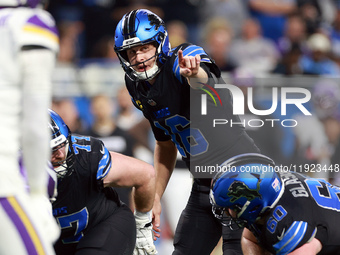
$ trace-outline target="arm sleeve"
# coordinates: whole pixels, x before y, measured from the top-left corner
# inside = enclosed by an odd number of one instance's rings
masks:
[[[274,251],[275,249],[276,254],[287,254],[300,247],[304,244],[311,240],[313,238],[314,238],[317,231],[315,227],[310,226],[307,222],[299,221],[294,221],[291,225],[286,231],[282,233],[279,240],[273,245]]]
[[[104,145],[102,141],[100,141],[100,147],[99,152],[93,152],[96,153],[98,155],[98,159],[96,160],[99,160],[97,165],[98,165],[97,169],[97,173],[96,178],[101,181],[105,178],[111,169],[112,162],[111,157],[111,156],[108,150]]]
[[[47,125],[49,118],[47,110],[50,106],[51,102],[51,89],[52,91],[51,77],[55,62],[55,52],[45,49],[35,49],[37,50],[21,51],[19,59],[22,72],[22,97],[23,109],[21,121],[22,137],[22,144],[24,163],[27,169],[28,182],[31,192],[42,192],[46,193],[47,185],[47,174],[46,169],[47,161],[50,160],[50,146],[49,148],[50,134]]]

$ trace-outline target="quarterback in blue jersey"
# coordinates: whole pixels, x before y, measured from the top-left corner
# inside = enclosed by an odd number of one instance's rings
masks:
[[[271,159],[260,154],[253,153],[235,156],[221,165],[233,170],[218,173],[212,183],[210,198],[215,216],[232,229],[236,229],[244,227],[242,239],[242,249],[244,254],[263,254],[267,251],[273,254],[295,254],[327,254],[331,255],[340,254],[340,187],[334,186],[322,179],[311,178],[295,172],[276,172],[275,165]]]
[[[73,254],[108,254],[131,254],[143,254],[144,250],[151,254],[157,254],[153,241],[151,222],[151,211],[153,204],[155,189],[155,174],[152,166],[139,160],[117,153],[109,152],[101,141],[92,137],[73,135],[62,119],[56,112],[49,110],[51,118],[50,128],[52,132],[51,146],[52,150],[51,161],[58,178],[57,190],[58,194],[56,200],[52,203],[54,216],[61,229],[61,235],[55,245],[56,254],[64,255]],[[128,206],[121,202],[114,188],[115,187],[134,187],[135,216]]]
[[[154,155],[154,166],[157,173],[155,203],[153,209],[153,220],[155,233],[158,237],[161,208],[160,201],[176,163],[177,150],[181,153],[183,159],[190,170],[200,165],[219,165],[229,158],[241,153],[258,152],[258,149],[240,125],[232,127],[224,127],[220,129],[221,135],[217,135],[207,123],[210,123],[200,118],[200,101],[191,100],[191,95],[201,94],[200,85],[209,83],[210,88],[214,86],[212,81],[221,82],[220,70],[201,47],[187,43],[171,49],[169,42],[168,34],[163,21],[156,14],[144,9],[139,9],[130,12],[123,16],[116,29],[115,36],[115,49],[125,73],[125,82],[134,104],[149,121],[156,140]],[[182,214],[176,229],[174,240],[175,254],[198,254],[203,255],[210,254],[222,236],[222,227],[213,216],[209,199],[210,175],[204,176],[195,176],[191,194],[187,205]],[[227,228],[223,228],[224,254],[241,254],[241,248],[240,244],[241,232],[232,232]],[[221,114],[224,118],[238,122],[239,118],[233,114],[232,110],[230,93],[222,90],[219,95],[224,101],[222,107],[211,107],[209,112]],[[192,120],[191,116],[197,117],[196,122]]]

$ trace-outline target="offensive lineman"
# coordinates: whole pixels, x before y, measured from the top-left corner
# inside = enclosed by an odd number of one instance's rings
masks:
[[[239,124],[231,128],[225,127],[217,128],[218,132],[214,132],[208,124],[211,119],[207,121],[200,116],[200,101],[191,100],[191,95],[200,94],[199,86],[193,81],[198,79],[203,83],[208,83],[212,88],[220,79],[220,70],[201,47],[187,43],[181,45],[171,50],[168,35],[163,21],[156,15],[148,10],[140,9],[129,12],[123,16],[116,29],[115,36],[115,49],[125,73],[125,82],[134,104],[150,122],[156,141],[156,145],[154,153],[154,164],[157,174],[155,203],[153,209],[154,217],[153,221],[155,231],[160,232],[159,228],[161,208],[160,201],[173,170],[176,160],[177,148],[190,171],[196,166],[205,165],[219,165],[227,159],[240,153],[253,152],[258,152],[258,149]],[[173,254],[198,254],[203,255],[211,253],[222,235],[222,226],[217,222],[212,213],[209,201],[210,175],[203,178],[195,178],[191,195],[178,223],[174,239],[175,250]],[[207,118],[218,115],[239,123],[239,117],[232,115],[231,96],[225,90],[218,93],[223,100],[223,106],[208,108],[212,113]],[[232,232],[227,228],[223,228],[224,247],[224,254],[241,254],[240,240],[241,232]],[[191,116],[196,116],[196,123],[192,121]]]
[[[60,232],[51,214],[51,209],[49,203],[47,199],[47,178],[46,165],[50,155],[49,144],[49,131],[45,128],[48,117],[46,110],[51,104],[51,76],[58,48],[58,36],[54,20],[51,15],[41,8],[43,4],[41,0],[0,0],[0,117],[0,177],[0,254],[13,254],[17,255],[38,254],[54,254],[53,243],[58,237]],[[19,165],[19,148],[22,149],[23,159],[27,172],[29,191],[27,191],[25,182],[20,174]]]
[[[151,219],[151,212],[155,191],[155,176],[153,167],[145,162],[114,152],[109,152],[101,140],[87,136],[79,136],[71,133],[69,129],[60,116],[50,109],[51,123],[50,121],[52,155],[51,161],[58,178],[58,183],[57,187],[58,195],[53,204],[53,214],[61,229],[61,235],[55,245],[56,255],[91,255],[95,254],[108,255],[114,254],[119,255],[144,255],[144,250],[149,254],[157,254],[153,241]],[[120,202],[117,192],[111,187],[134,187],[135,218],[129,207]],[[137,229],[137,241],[136,238],[136,227]],[[139,249],[141,245],[143,249]]]
[[[333,255],[340,254],[340,187],[334,186],[322,179],[311,178],[295,172],[274,172],[275,164],[271,159],[259,154],[243,154],[230,159],[222,164],[235,167],[235,171],[218,174],[214,178],[211,190],[211,199],[216,217],[222,220],[222,223],[233,229],[245,226],[242,238],[242,250],[245,255],[267,254],[266,250],[273,254],[288,254],[292,255],[303,254],[313,255],[318,254],[326,254]]]

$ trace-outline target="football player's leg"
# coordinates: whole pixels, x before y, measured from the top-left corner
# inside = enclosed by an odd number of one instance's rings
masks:
[[[38,223],[38,219],[34,219],[34,214],[27,201],[30,199],[26,196],[24,197],[16,195],[18,196],[4,197],[0,197],[0,220],[1,224],[0,233],[0,254],[12,255],[26,255],[33,254],[44,255],[55,254],[53,248],[52,244],[49,240],[49,238],[42,234],[42,230]]]
[[[241,238],[243,229],[233,230],[232,230],[228,227],[223,227],[222,231],[223,239],[223,254],[228,255],[242,255],[241,242]]]
[[[132,254],[135,246],[136,236],[136,228],[134,216],[131,210],[125,205],[123,205],[116,210],[114,214],[104,221],[95,226],[88,231],[79,243],[77,247],[77,251],[74,255],[109,255],[114,254],[119,255]]]
[[[167,187],[162,197],[162,212],[166,212],[166,217],[170,226],[172,233],[174,233],[179,220],[180,216],[188,201],[191,191],[192,185],[192,181],[191,173],[185,168],[175,168],[168,183]],[[180,162],[184,164],[181,160]],[[176,161],[179,162],[179,160]]]
[[[208,192],[204,193],[199,191],[193,187],[187,206],[183,211],[177,226],[174,241],[175,250],[172,255],[209,255],[217,244],[221,236],[222,232],[220,223],[213,216],[209,199]]]

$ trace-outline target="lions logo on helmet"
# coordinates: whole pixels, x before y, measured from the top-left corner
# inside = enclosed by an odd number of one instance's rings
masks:
[[[164,22],[160,17],[148,10],[144,9],[140,9],[138,10],[134,10],[124,15],[116,27],[115,36],[115,45],[114,49],[120,61],[122,67],[129,78],[134,81],[141,80],[149,80],[154,78],[160,71],[160,67],[164,62],[169,54],[171,47],[169,41],[168,34]],[[127,49],[137,46],[144,45],[150,43],[154,43],[156,47],[156,52],[153,58],[155,58],[155,64],[151,69],[143,72],[137,72],[129,62],[126,52]]]
[[[224,162],[221,166],[227,169],[233,169],[233,171],[221,172],[214,177],[211,188],[210,198],[215,216],[219,219],[230,221],[226,225],[231,226],[231,216],[223,217],[228,208],[237,213],[237,218],[232,219],[239,227],[249,226],[253,225],[257,218],[268,209],[273,207],[284,191],[284,187],[281,179],[274,169],[275,164],[271,159],[263,155],[254,153],[249,153],[236,156]]]
[[[257,187],[258,186],[256,190],[252,189],[250,189],[245,183],[238,181],[236,181],[232,183],[228,190],[229,190],[228,196],[232,197],[230,201],[233,202],[242,197],[246,197],[248,201],[250,201],[258,197],[258,198],[262,199],[262,197],[260,193],[259,194],[260,182],[259,180]]]

